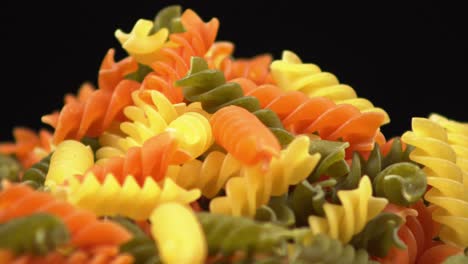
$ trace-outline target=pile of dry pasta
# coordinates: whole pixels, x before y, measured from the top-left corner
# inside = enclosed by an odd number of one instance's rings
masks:
[[[83,84],[76,95],[66,94],[62,110],[42,116],[42,121],[53,128],[53,133],[44,128],[37,133],[27,128],[14,128],[15,142],[0,143],[0,263],[167,263],[171,264],[226,263],[468,263],[468,165],[468,124],[451,120],[437,114],[412,118],[412,128],[399,137],[385,138],[379,128],[390,121],[388,114],[357,94],[353,88],[339,82],[336,76],[311,63],[305,63],[292,51],[284,51],[281,60],[266,54],[247,59],[233,57],[234,44],[215,40],[220,22],[214,18],[205,23],[194,11],[171,5],[159,11],[154,20],[139,19],[129,33],[117,29],[115,36],[129,56],[115,62],[113,49],[109,50],[101,64],[96,87],[89,83]]]

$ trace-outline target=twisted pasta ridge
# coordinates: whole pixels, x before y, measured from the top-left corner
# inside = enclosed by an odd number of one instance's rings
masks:
[[[236,158],[246,165],[254,165],[260,163],[268,163],[272,157],[277,156],[281,149],[279,142],[272,132],[252,114],[245,109],[234,105],[230,105],[220,109],[211,117],[210,122],[216,143],[224,148]]]
[[[282,150],[278,157],[273,157],[266,171],[259,166],[248,167],[243,165],[240,172],[240,177],[234,177],[228,180],[226,184],[226,196],[214,198],[210,204],[210,211],[214,213],[220,213],[238,216],[242,215],[247,216],[254,216],[258,207],[267,204],[271,196],[280,196],[287,192],[290,185],[295,185],[302,181],[310,174],[317,164],[320,158],[320,154],[309,154],[308,150],[310,142],[309,138],[305,136],[298,136],[290,143],[286,149]]]
[[[320,161],[311,174],[308,178],[309,182],[314,182],[318,181],[321,176],[325,175],[337,178],[344,176],[350,171],[349,167],[345,159],[345,149],[349,147],[349,142],[339,142],[324,140],[312,140],[309,147],[309,153],[320,153],[321,157]]]
[[[27,169],[44,157],[48,155],[52,151],[53,147],[51,140],[52,136],[50,132],[45,129],[41,129],[38,134],[32,130],[28,128],[22,127],[15,127],[13,130],[13,136],[15,140],[15,143],[7,142],[0,142],[0,154],[4,154],[9,155],[14,154],[16,158],[20,163],[24,169]]]
[[[271,65],[271,73],[274,80],[280,88],[286,91],[299,91],[304,93],[310,97],[325,97],[333,101],[337,104],[350,104],[356,107],[362,112],[366,112],[370,111],[384,114],[384,124],[391,122],[388,115],[383,109],[375,107],[369,100],[363,98],[357,97],[355,90],[351,87],[344,84],[340,84],[336,76],[328,72],[322,72],[320,68],[316,65],[311,63],[303,63],[299,57],[293,52],[287,50],[283,52],[281,60],[275,60]]]
[[[358,188],[353,190],[340,190],[337,194],[342,204],[343,205],[337,205],[326,202],[323,206],[325,217],[313,216],[315,215],[309,216],[308,221],[313,234],[328,234],[331,238],[338,239],[344,243],[348,243],[351,240],[352,236],[362,231],[367,223],[381,212],[388,202],[385,198],[372,197],[372,188],[370,180],[367,176],[361,178]]]
[[[52,154],[49,154],[49,155],[42,159],[42,160],[35,164],[30,168],[26,170],[22,176],[21,181],[24,183],[29,185],[35,189],[44,186],[44,185],[49,168],[50,164],[50,161]]]
[[[272,253],[277,255],[284,250],[286,240],[293,237],[290,230],[283,227],[267,223],[262,223],[246,218],[200,212],[197,217],[203,229],[206,239],[209,255],[212,256],[219,254],[226,256],[231,256],[237,252],[254,253]]]
[[[8,156],[9,155],[0,154],[0,183],[4,180],[15,182],[19,180],[19,175],[21,168],[21,167],[18,161],[12,157]]]
[[[171,5],[159,10],[154,19],[154,26],[150,33],[154,33],[163,28],[167,28],[169,31],[169,33],[177,33],[184,32],[185,30],[181,22],[181,6],[177,5]]]
[[[119,129],[128,136],[122,138],[117,135],[104,134],[101,138],[103,143],[108,142],[110,146],[106,146],[100,149],[97,153],[98,163],[104,164],[110,157],[117,156],[123,156],[131,147],[140,146],[148,139],[161,133],[167,130],[173,131],[179,143],[179,158],[176,158],[182,163],[196,158],[206,151],[214,141],[208,119],[200,113],[194,112],[185,106],[185,104],[173,105],[164,95],[157,91],[140,90],[133,92],[132,96],[134,105],[125,108],[124,113],[131,122],[122,122]]]
[[[448,142],[451,146],[455,152],[457,157],[456,163],[464,172],[464,178],[467,179],[468,171],[468,124],[450,120],[440,115],[435,114],[431,114],[428,119],[437,123],[446,129],[447,133],[447,138]]]
[[[142,187],[147,177],[150,177],[157,182],[161,181],[165,176],[167,169],[170,164],[177,164],[175,158],[177,153],[178,143],[176,137],[172,131],[166,131],[147,140],[139,147],[130,147],[123,157],[113,157],[109,159],[103,165],[96,164],[88,169],[80,178],[85,178],[88,173],[93,173],[100,182],[104,182],[108,174],[112,174],[117,179],[120,184],[123,184],[126,178],[131,174],[139,185]]]
[[[78,264],[82,263],[105,264],[129,264],[134,263],[134,259],[128,254],[120,254],[117,246],[106,246],[99,246],[87,249],[82,249],[74,250],[71,252],[65,252],[58,250],[50,253],[44,256],[23,255],[15,257],[12,252],[0,250],[0,263],[10,263],[33,264],[47,263],[62,264]]]
[[[156,25],[151,20],[139,19],[134,26],[130,33],[125,33],[118,28],[115,32],[115,36],[126,51],[132,57],[138,62],[146,65],[150,65],[153,62],[158,59],[159,51],[163,46],[167,39],[170,31],[166,28],[161,28],[152,34],[152,32]]]
[[[296,91],[291,91],[285,92],[275,85],[267,84],[258,86],[246,79],[239,78],[232,81],[240,84],[246,96],[253,96],[259,99],[260,107],[270,109],[277,114],[286,129],[294,134],[311,133],[317,133],[321,139],[336,141],[340,141],[349,142],[350,146],[346,151],[348,158],[355,151],[371,151],[376,141],[380,144],[383,144],[385,140],[378,128],[384,123],[384,114],[377,112],[360,112],[358,108],[348,104],[337,105],[332,101],[323,97],[308,98],[306,95]]]
[[[82,174],[94,164],[94,156],[91,148],[76,140],[65,140],[59,144],[53,154],[51,155],[47,173],[44,184],[49,187],[54,188],[55,186],[63,184],[67,179],[76,174]],[[31,175],[31,180],[40,181],[36,175]],[[37,171],[31,171],[37,173]]]
[[[106,175],[105,179],[101,182],[92,173],[86,174],[83,181],[73,177],[69,182],[67,190],[67,200],[72,204],[78,207],[91,211],[99,216],[109,216],[122,215],[137,220],[147,220],[154,208],[165,202],[178,202],[183,204],[187,204],[196,200],[200,197],[200,191],[196,189],[188,191],[180,187],[169,178],[165,179],[160,187],[152,178],[147,177],[141,188],[133,177],[129,175],[125,179],[123,184],[119,184],[118,180],[111,174]]]
[[[124,107],[131,104],[131,93],[140,87],[140,83],[129,80],[123,80],[125,75],[136,70],[137,65],[119,64],[126,61],[122,61],[116,64],[113,59],[114,55],[114,51],[110,50],[105,57],[101,67],[99,81],[99,89],[94,91],[90,94],[85,102],[75,101],[71,101],[64,105],[57,118],[55,130],[52,143],[57,144],[66,139],[80,139],[85,136],[92,137],[97,137],[109,127],[113,121],[120,121],[124,120],[122,111]],[[47,122],[47,116],[42,119]]]
[[[18,255],[26,253],[37,255],[43,255],[68,242],[69,238],[68,229],[60,219],[50,214],[39,213],[27,216],[16,218],[9,221],[4,224],[0,225],[0,248],[12,250],[11,251]]]
[[[183,87],[184,97],[191,102],[201,102],[203,109],[210,113],[214,113],[225,106],[234,105],[244,108],[252,113],[273,132],[280,142],[284,146],[290,143],[294,137],[285,130],[275,113],[267,109],[261,109],[258,101],[255,97],[249,96],[244,96],[242,89],[237,83],[226,83],[226,80],[222,72],[218,70],[212,70],[208,68],[208,63],[203,59],[199,57],[193,57],[191,61],[191,66],[190,71],[186,76],[175,83],[178,86]]]
[[[410,154],[410,158],[414,161],[424,166],[423,170],[427,176],[427,184],[433,187],[425,194],[425,199],[438,207],[433,213],[433,219],[442,225],[439,235],[442,241],[464,247],[468,246],[468,185],[464,177],[463,172],[456,164],[456,154],[447,141],[447,134],[444,128],[435,122],[425,118],[412,118],[412,131],[405,132],[401,139],[406,143],[414,146],[416,148]]]
[[[150,65],[154,72],[147,75],[143,83],[144,89],[148,89],[157,90],[161,92],[169,98],[171,102],[176,103],[182,102],[184,98],[181,89],[175,87],[173,83],[187,74],[190,68],[190,61],[193,56],[201,57],[205,56],[213,44],[219,27],[219,22],[215,17],[207,23],[203,22],[193,10],[187,8],[181,16],[181,22],[187,32],[174,33],[169,36],[170,41],[159,51],[161,58]]]
[[[220,69],[221,64],[223,60],[232,55],[232,54],[234,50],[234,45],[232,42],[226,41],[217,41],[213,43],[213,44],[205,55],[204,57],[208,64],[210,69]]]
[[[404,250],[406,247],[405,243],[398,237],[398,231],[403,223],[403,219],[399,216],[393,213],[383,212],[378,215],[367,223],[362,231],[355,235],[349,243],[355,247],[364,249],[373,256],[380,257],[386,257],[391,247],[396,247]]]
[[[242,166],[241,162],[228,153],[226,154],[219,151],[210,151],[203,161],[196,159],[187,162],[181,165],[170,165],[167,172],[166,177],[171,179],[184,189],[191,189],[195,188],[200,189],[204,196],[211,199],[219,193],[221,189],[223,189],[226,183],[230,178],[238,176]]]
[[[350,244],[345,245],[340,241],[332,238],[324,234],[318,234],[312,238],[312,241],[305,245],[296,246],[297,255],[292,263],[298,264],[315,263],[325,263],[330,264],[337,263],[348,263],[352,264],[373,263],[369,258],[368,253],[362,249],[356,249]]]
[[[49,213],[58,217],[64,222],[69,231],[72,245],[82,248],[103,245],[118,245],[130,239],[131,235],[123,228],[116,224],[111,222],[98,220],[94,214],[88,211],[76,208],[64,201],[57,199],[48,193],[35,191],[26,185],[12,184],[0,192],[0,224],[24,216],[28,216],[37,213]]]
[[[287,197],[288,196],[284,195],[279,197],[271,197],[267,205],[262,205],[261,207],[257,208],[254,219],[258,221],[265,222],[270,222],[281,226],[290,227],[294,225],[296,221],[295,220],[295,216],[294,212],[290,207],[288,203]]]
[[[310,215],[325,216],[325,213],[323,209],[323,206],[326,201],[327,192],[324,189],[327,187],[333,186],[336,182],[333,180],[329,180],[323,181],[313,185],[307,181],[303,181],[295,186],[294,190],[290,193],[289,200],[289,205],[293,212],[294,213],[296,226],[300,227],[304,226],[308,226],[308,218]]]
[[[204,231],[196,216],[191,209],[181,204],[168,202],[158,206],[153,212],[150,217],[152,225],[151,230],[153,237],[155,238],[157,247],[163,263],[173,264],[186,263],[200,264],[205,262],[207,254],[207,244],[205,237]]]

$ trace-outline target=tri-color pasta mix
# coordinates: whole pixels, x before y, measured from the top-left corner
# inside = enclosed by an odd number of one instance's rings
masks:
[[[95,85],[84,83],[75,95],[66,94],[62,109],[41,117],[47,127],[37,133],[27,128],[14,128],[14,142],[0,143],[0,263],[166,263],[170,264],[227,263],[468,263],[468,124],[452,120],[436,114],[412,118],[412,128],[398,137],[388,138],[379,129],[390,121],[389,113],[359,96],[353,88],[339,82],[336,76],[300,59],[295,53],[285,50],[281,58],[262,55],[249,59],[233,57],[234,43],[217,40],[219,21],[215,18],[204,21],[191,9],[182,10],[181,6],[170,6],[158,12],[154,20],[139,19],[130,32],[116,31],[115,36],[129,55],[116,62],[113,48],[104,56]]]

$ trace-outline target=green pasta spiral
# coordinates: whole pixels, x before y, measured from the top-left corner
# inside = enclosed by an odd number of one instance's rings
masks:
[[[272,222],[272,223],[287,227],[293,226],[295,223],[295,216],[293,211],[290,207],[288,203],[287,197],[288,196],[284,195],[279,197],[271,197],[268,205],[264,205],[257,209],[255,216],[255,220],[263,222]]]
[[[120,252],[131,254],[134,258],[136,264],[158,264],[162,263],[158,253],[156,245],[154,240],[153,240],[147,236],[135,236],[134,238],[120,246]]]
[[[154,25],[152,29],[149,34],[149,36],[157,32],[162,28],[167,28],[169,31],[169,33],[177,33],[184,32],[185,30],[182,24],[180,19],[181,15],[181,6],[177,5],[172,5],[164,8],[160,10],[157,14],[154,19]]]
[[[390,202],[401,205],[408,206],[418,201],[425,193],[427,185],[426,175],[420,167],[412,163],[406,162],[400,162],[389,166],[380,172],[376,177],[373,183],[375,192],[377,196],[386,197]]]
[[[296,222],[296,226],[308,226],[308,217],[311,215],[324,216],[323,204],[325,203],[327,194],[323,188],[333,184],[336,182],[333,180],[328,180],[315,185],[310,184],[308,181],[304,181],[295,186],[294,190],[291,193],[289,199],[290,205],[294,213]]]
[[[134,222],[134,221],[128,218],[120,216],[116,216],[112,217],[107,217],[107,219],[108,219],[115,222],[119,224],[136,237],[139,236],[146,236],[146,235]]]
[[[346,175],[349,171],[349,167],[345,160],[345,149],[350,146],[348,142],[340,142],[324,140],[313,140],[310,144],[309,149],[309,153],[320,153],[321,157],[320,161],[311,174],[308,178],[308,182],[316,182],[322,175],[326,175],[337,178]]]
[[[0,182],[3,180],[7,180],[13,182],[17,182],[19,179],[19,173],[21,169],[21,166],[16,159],[10,156],[6,155],[0,154]]]
[[[237,252],[244,252],[248,255],[256,253],[274,254],[280,256],[284,256],[286,247],[286,241],[293,236],[289,230],[279,226],[268,223],[262,223],[246,218],[200,212],[197,216],[203,228],[207,241],[209,255],[215,255],[219,253],[225,256],[230,256]]]
[[[368,259],[369,257],[368,253],[362,249],[354,249],[350,244],[344,245],[338,240],[333,239],[324,234],[320,234],[312,238],[311,244],[296,247],[296,255],[290,263],[297,264],[320,263],[327,264],[331,264],[335,263],[340,264],[346,263],[347,264],[376,263]]]
[[[372,256],[385,257],[388,253],[391,247],[395,246],[402,249],[406,248],[405,242],[401,241],[398,235],[398,231],[403,221],[401,217],[392,213],[381,213],[367,223],[364,229],[353,237],[350,243],[352,245],[356,248],[364,249],[368,251]]]
[[[240,85],[234,82],[226,82],[223,71],[208,69],[208,65],[205,60],[199,57],[192,57],[190,70],[185,77],[175,82],[176,86],[183,87],[184,98],[190,102],[201,102],[203,109],[209,113],[213,113],[226,106],[235,105],[243,108],[254,114],[263,124],[269,128],[283,146],[287,145],[294,139],[293,135],[286,131],[276,113],[268,109],[261,109],[259,100],[252,96],[244,96],[244,93]]]
[[[69,240],[70,236],[66,225],[58,218],[49,214],[40,213],[14,219],[0,225],[0,248],[11,250],[16,254],[26,254],[43,255],[54,250],[59,246],[66,244]]]
[[[34,188],[35,189],[37,189],[44,186],[44,183],[49,169],[50,161],[52,154],[51,152],[50,154],[35,164],[25,171],[22,177],[22,182]]]
[[[332,200],[336,202],[338,201],[336,194],[339,190],[349,190],[357,187],[360,179],[363,175],[368,175],[373,182],[374,195],[387,198],[392,203],[404,206],[408,206],[416,202],[424,195],[427,185],[426,176],[422,169],[415,163],[410,161],[408,151],[413,148],[409,145],[403,152],[401,142],[397,137],[393,142],[388,153],[384,156],[381,155],[380,147],[376,143],[367,160],[366,160],[357,152],[353,153],[352,161],[349,173],[343,177],[337,178],[337,183],[333,190]]]

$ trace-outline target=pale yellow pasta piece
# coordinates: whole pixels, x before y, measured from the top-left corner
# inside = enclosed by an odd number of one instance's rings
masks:
[[[121,29],[116,30],[115,35],[125,50],[140,63],[149,65],[160,58],[158,51],[161,49],[168,39],[169,32],[167,28],[162,28],[153,34],[149,34],[155,24],[151,21],[140,18],[136,23],[130,33],[124,33]]]
[[[390,122],[389,117],[385,110],[374,106],[369,100],[358,97],[354,89],[347,85],[340,83],[336,76],[328,72],[322,72],[320,68],[316,65],[311,63],[303,63],[299,57],[294,53],[287,50],[283,52],[282,59],[273,61],[270,67],[273,78],[280,88],[289,91],[300,91],[311,97],[317,97],[317,96],[329,98],[338,104],[351,104],[363,112],[371,111],[383,113],[385,117],[384,124]]]
[[[309,225],[313,234],[318,234],[322,233],[339,240],[346,244],[351,240],[352,236],[362,231],[367,223],[368,222],[382,211],[388,202],[385,198],[372,197],[372,186],[368,176],[363,176],[360,181],[358,188],[353,190],[344,190],[338,191],[338,196],[342,204],[343,205],[337,205],[326,202],[324,206],[325,217],[313,216],[309,216]]]
[[[82,174],[89,168],[94,165],[94,156],[90,147],[85,145],[78,141],[74,140],[64,140],[56,148],[53,154],[52,154],[48,172],[45,181],[45,185],[52,188],[63,183],[72,176],[78,174]]]
[[[166,203],[157,207],[152,213],[150,217],[151,223],[151,231],[157,243],[158,251],[163,262],[167,264],[199,264],[204,263],[207,255],[207,248],[206,239],[202,228],[195,215],[191,209],[180,204],[174,203]]]
[[[166,179],[162,182],[161,186],[148,176],[141,188],[132,176],[126,177],[122,186],[113,175],[107,175],[102,184],[91,172],[84,177],[82,182],[75,177],[71,178],[67,187],[67,200],[71,203],[81,208],[89,210],[100,216],[107,216],[122,215],[137,220],[144,220],[148,219],[152,211],[160,204],[167,202],[175,202],[183,204],[191,203],[200,197],[200,192],[198,189],[186,190],[177,185],[170,179]]]
[[[294,185],[307,178],[320,160],[320,154],[309,154],[309,150],[310,139],[306,136],[302,135],[297,137],[289,144],[287,148],[281,151],[279,157],[273,157],[269,165],[266,169],[259,166],[250,167],[246,166],[241,167],[238,177],[233,177],[228,180],[226,184],[226,196],[214,198],[210,204],[210,211],[214,213],[219,213],[237,216],[247,216],[252,217],[256,214],[256,209],[268,202],[271,196],[279,196],[287,192],[290,185]]]

